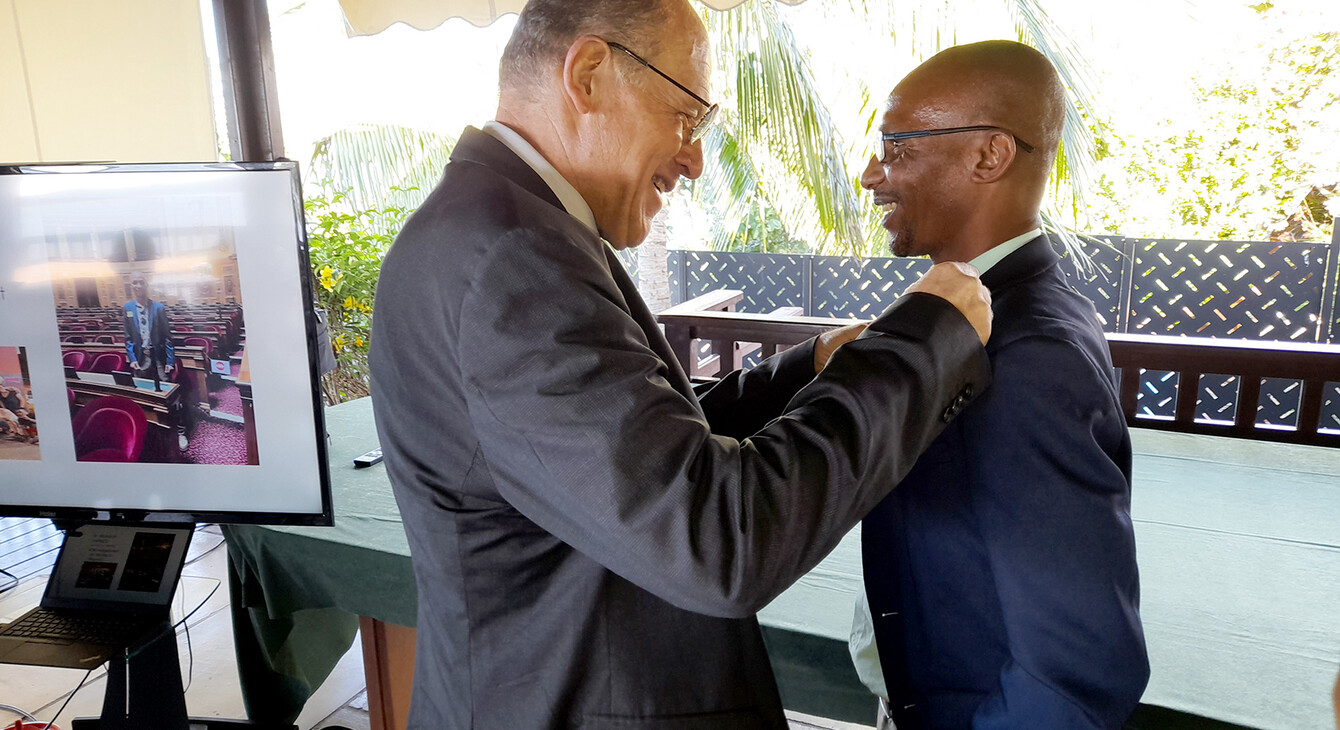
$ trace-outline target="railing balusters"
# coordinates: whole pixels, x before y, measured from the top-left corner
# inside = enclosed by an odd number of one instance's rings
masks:
[[[1120,401],[1129,425],[1153,429],[1317,445],[1340,446],[1340,435],[1320,433],[1319,424],[1326,383],[1340,374],[1340,346],[1286,343],[1259,343],[1204,339],[1111,334],[1107,336],[1114,367],[1121,368]],[[708,312],[667,311],[659,317],[675,353],[687,367],[693,354],[689,345],[694,340],[711,340],[719,362],[719,376],[733,366],[736,343],[760,343],[760,354],[766,358],[782,347],[792,346],[828,330],[854,321],[800,316],[760,315],[718,311]],[[1262,378],[1284,378],[1302,381],[1297,429],[1258,428],[1256,423]],[[1179,390],[1173,420],[1143,418],[1136,412],[1142,369],[1179,372]],[[1232,425],[1215,424],[1196,420],[1202,375],[1208,373],[1238,377],[1237,411]]]

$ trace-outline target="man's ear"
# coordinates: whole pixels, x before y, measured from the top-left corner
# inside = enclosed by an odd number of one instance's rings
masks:
[[[977,150],[977,156],[972,173],[972,181],[978,183],[992,183],[1000,180],[1011,167],[1017,153],[1015,141],[1007,132],[993,132]]]
[[[568,49],[563,68],[563,89],[570,102],[579,113],[590,113],[598,104],[598,97],[613,70],[611,49],[598,37],[589,35],[578,38]]]

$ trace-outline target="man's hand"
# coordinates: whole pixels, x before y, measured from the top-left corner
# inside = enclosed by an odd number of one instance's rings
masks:
[[[944,262],[935,265],[919,280],[906,289],[906,293],[917,292],[928,293],[947,300],[965,316],[977,332],[984,345],[991,334],[992,313],[990,292],[980,282],[977,270],[970,265],[958,262]]]
[[[819,335],[815,344],[814,365],[816,374],[821,372],[836,349],[842,345],[858,337],[866,328],[866,323],[858,323],[830,330]]]

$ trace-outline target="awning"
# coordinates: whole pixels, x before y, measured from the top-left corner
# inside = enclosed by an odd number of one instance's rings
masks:
[[[518,13],[527,0],[340,0],[346,23],[347,32],[351,36],[375,35],[398,21],[421,30],[430,30],[455,17],[462,18],[477,26],[487,26],[503,14]],[[703,4],[716,10],[728,10],[741,4],[746,0],[697,0]],[[775,0],[790,5],[799,4],[805,0]]]

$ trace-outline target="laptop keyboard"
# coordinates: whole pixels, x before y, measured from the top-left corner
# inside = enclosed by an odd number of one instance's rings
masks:
[[[134,639],[147,628],[146,624],[123,617],[108,617],[104,615],[83,615],[39,609],[12,624],[3,631],[3,635],[13,637],[67,640],[103,645],[113,645],[127,642]]]

